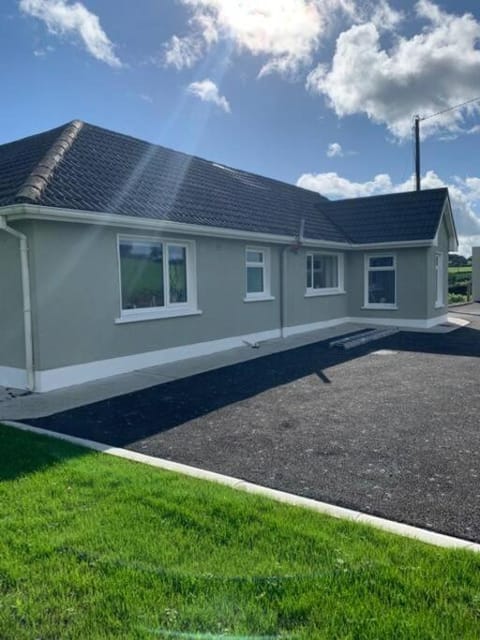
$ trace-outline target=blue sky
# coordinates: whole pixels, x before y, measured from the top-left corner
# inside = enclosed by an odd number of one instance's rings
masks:
[[[0,126],[0,143],[48,129],[76,118],[236,167],[315,189],[332,198],[368,195],[411,188],[413,161],[411,126],[414,113],[426,116],[480,96],[480,6],[472,1],[307,0],[120,0],[2,0],[0,5],[2,94]],[[423,121],[422,168],[424,188],[447,185],[450,189],[463,254],[468,254],[471,244],[480,244],[480,102]]]

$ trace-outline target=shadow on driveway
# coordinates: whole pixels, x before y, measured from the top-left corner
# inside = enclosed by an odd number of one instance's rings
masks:
[[[480,357],[480,330],[468,328],[463,328],[447,334],[434,334],[405,332],[346,351],[329,348],[329,341],[323,341],[233,365],[97,402],[42,418],[28,420],[29,423],[56,431],[95,440],[116,446],[124,447],[139,440],[168,430],[237,402],[253,397],[270,389],[274,389],[314,374],[324,383],[332,383],[325,370],[381,349],[474,357]]]

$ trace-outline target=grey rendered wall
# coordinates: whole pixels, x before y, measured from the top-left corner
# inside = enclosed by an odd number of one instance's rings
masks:
[[[41,370],[89,362],[264,331],[279,328],[279,252],[276,246],[271,251],[272,293],[276,300],[245,303],[245,242],[195,237],[198,287],[198,307],[203,311],[201,315],[160,319],[124,324],[114,324],[120,313],[120,291],[117,258],[117,233],[146,236],[152,234],[126,229],[42,221],[35,223],[33,260],[34,264],[33,292],[36,317],[36,369]]]
[[[367,318],[412,319],[427,319],[427,300],[428,296],[427,275],[427,256],[428,250],[424,248],[409,248],[392,250],[367,252],[363,251],[353,251],[347,256],[346,287],[348,294],[348,316],[353,317]],[[397,309],[363,309],[364,303],[365,256],[372,253],[395,254],[397,259],[396,275],[397,289]]]
[[[19,241],[4,231],[0,231],[0,301],[1,307],[0,314],[0,366],[4,366],[25,369],[25,350],[23,316],[23,303],[20,258]]]
[[[301,248],[297,253],[287,249],[286,288],[286,302],[285,325],[290,327],[347,317],[347,294],[326,295],[306,297],[306,256],[308,249]]]
[[[474,302],[480,300],[480,247],[472,247],[472,293]]]

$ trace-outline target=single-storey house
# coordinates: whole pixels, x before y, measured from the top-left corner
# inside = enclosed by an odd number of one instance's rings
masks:
[[[331,201],[315,192],[188,155],[75,120],[67,125],[0,146],[0,385],[45,391],[167,362],[229,349],[244,344],[289,336],[352,321],[427,328],[446,320],[448,251],[457,249],[457,238],[447,189],[440,189]]]
[[[475,246],[477,247],[472,247],[472,297],[473,301],[478,302],[480,301],[480,246]]]

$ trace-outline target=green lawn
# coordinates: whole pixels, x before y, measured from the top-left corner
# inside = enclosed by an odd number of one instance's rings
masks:
[[[0,426],[0,639],[17,640],[137,638],[226,639],[282,638],[371,640],[478,639],[480,635],[480,557],[472,553],[448,551],[242,493],[227,488],[151,468]]]

